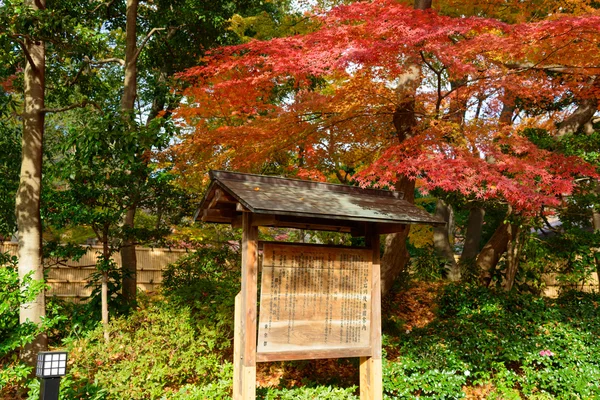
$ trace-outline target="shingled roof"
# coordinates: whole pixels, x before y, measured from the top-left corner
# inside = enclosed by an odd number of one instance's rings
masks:
[[[404,224],[419,224],[444,225],[443,221],[402,199],[401,193],[384,190],[372,189],[278,177],[220,171],[210,171],[211,184],[196,216],[207,222],[230,223],[236,226],[243,211],[255,213],[256,224],[263,226],[273,226],[349,232],[362,236],[367,223],[375,223],[381,233],[389,233],[402,230]]]

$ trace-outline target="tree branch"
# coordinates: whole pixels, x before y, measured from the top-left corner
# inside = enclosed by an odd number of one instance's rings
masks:
[[[142,50],[152,35],[157,32],[165,30],[165,28],[153,28],[146,36],[142,41],[133,58],[130,62],[135,63],[137,60]]]
[[[72,104],[68,106],[60,108],[44,108],[40,109],[40,112],[45,113],[56,113],[63,112],[77,108],[83,108],[89,105],[91,105],[95,108],[99,110],[101,112],[103,112],[102,108],[95,102],[90,101],[88,100],[84,100],[84,101],[80,103]]]
[[[94,61],[90,60],[86,55],[85,60],[85,61],[89,63],[91,65],[99,65],[113,63],[117,63],[123,66],[125,66],[125,60],[116,57],[110,58]]]
[[[26,58],[33,69],[37,71],[38,70],[37,66],[31,56],[25,44],[22,40],[18,38],[13,35],[12,38],[19,44],[23,51]]]

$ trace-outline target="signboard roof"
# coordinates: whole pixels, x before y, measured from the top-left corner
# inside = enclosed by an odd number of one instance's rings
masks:
[[[366,189],[350,186],[268,176],[220,171],[210,171],[211,185],[198,211],[204,222],[228,222],[235,217],[235,212],[247,211],[257,214],[286,217],[291,221],[310,221],[315,223],[322,220],[344,222],[363,222],[407,224],[424,224],[439,225],[445,223],[436,217],[402,199],[402,193],[376,189]]]

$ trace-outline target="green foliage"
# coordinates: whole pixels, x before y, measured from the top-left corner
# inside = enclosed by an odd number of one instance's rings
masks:
[[[230,245],[227,244],[223,245],[207,245],[198,249],[174,263],[167,266],[163,272],[163,289],[165,293],[174,293],[177,295],[186,290],[197,285],[201,286],[209,282],[228,278],[233,274],[240,270],[240,254],[232,249]]]
[[[63,398],[79,398],[103,394],[109,399],[156,399],[169,392],[168,387],[178,387],[190,383],[201,386],[217,380],[222,372],[222,359],[214,347],[223,347],[229,338],[217,334],[218,324],[204,324],[209,322],[214,323],[216,317],[223,317],[222,313],[214,316],[209,309],[204,315],[192,314],[192,308],[179,304],[161,300],[153,301],[127,318],[117,318],[110,323],[109,332],[111,339],[109,343],[104,342],[101,327],[94,331],[87,338],[71,342],[70,357],[73,362],[67,379],[62,386]],[[215,338],[221,341],[220,346],[215,346]]]
[[[313,399],[334,400],[359,399],[359,397],[355,395],[356,390],[355,386],[347,388],[334,388],[330,386],[305,386],[293,389],[277,388],[261,388],[257,390],[257,399],[266,400],[309,400]]]
[[[25,277],[21,285],[17,269],[17,257],[11,257],[6,253],[0,253],[0,392],[7,386],[18,385],[26,380],[31,368],[19,362],[18,357],[18,350],[23,346],[32,342],[37,335],[56,324],[60,317],[47,318],[39,325],[30,322],[19,324],[19,309],[21,304],[33,300],[46,287],[44,282],[32,280],[31,273]]]
[[[437,281],[443,278],[445,270],[445,263],[436,255],[432,245],[419,248],[417,247],[409,246],[409,250],[411,257],[409,267],[413,277],[421,281],[430,282]]]
[[[18,187],[21,154],[20,131],[16,126],[0,118],[0,150],[3,149],[0,153],[0,185],[0,241],[4,237],[9,238],[16,230],[15,207],[15,198]],[[5,96],[0,95],[0,103]],[[4,113],[0,109],[0,117]],[[0,81],[3,79],[0,75]]]
[[[169,275],[164,284],[165,298],[141,298],[139,302],[140,308],[129,316],[113,319],[109,325],[110,343],[104,341],[101,326],[80,338],[66,341],[74,364],[62,386],[61,392],[64,399],[91,398],[119,399],[124,397],[132,399],[151,399],[164,397],[177,399],[192,398],[230,398],[232,366],[226,359],[231,352],[231,339],[233,335],[233,312],[235,295],[239,289],[239,255],[228,248],[203,248],[168,267]]]
[[[595,355],[600,349],[600,311],[597,306],[600,297],[596,294],[566,293],[557,300],[541,299],[528,294],[496,293],[489,289],[476,286],[452,284],[444,287],[438,302],[438,318],[427,326],[389,339],[389,345],[399,351],[397,359],[389,361],[385,369],[385,393],[398,398],[412,398],[418,394],[420,398],[441,399],[465,397],[461,386],[493,385],[494,393],[488,398],[507,399],[514,398],[585,399],[600,397],[600,386],[594,383],[600,379],[600,362]]]

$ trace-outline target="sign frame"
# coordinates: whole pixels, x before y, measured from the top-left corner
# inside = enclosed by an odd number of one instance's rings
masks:
[[[234,369],[233,398],[237,400],[254,400],[256,396],[256,363],[278,360],[360,357],[360,400],[381,400],[383,395],[382,378],[381,320],[380,246],[379,234],[374,223],[367,224],[365,249],[371,252],[370,290],[371,294],[370,310],[371,320],[368,334],[370,346],[364,348],[352,349],[321,350],[302,352],[257,353],[257,341],[258,329],[257,322],[258,252],[258,224],[253,223],[254,214],[250,212],[243,212],[242,218],[242,288],[235,300],[234,354]]]
[[[257,353],[257,362],[326,358],[357,357],[371,355],[370,327],[372,310],[371,301],[372,253],[370,249],[354,247],[337,247],[270,242],[263,245],[261,293]]]

